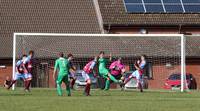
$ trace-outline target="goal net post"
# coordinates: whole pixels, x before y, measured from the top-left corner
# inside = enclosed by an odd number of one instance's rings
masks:
[[[52,84],[51,82],[52,68],[54,65],[54,60],[56,59],[59,52],[64,52],[65,56],[69,53],[73,54],[75,58],[73,62],[77,68],[77,70],[82,70],[84,65],[101,51],[105,51],[107,58],[111,53],[113,58],[122,57],[122,62],[126,67],[126,74],[131,73],[135,70],[134,63],[139,59],[141,55],[146,55],[147,57],[148,68],[145,72],[145,77],[148,81],[148,89],[168,89],[173,88],[170,86],[165,86],[168,84],[167,81],[174,73],[180,76],[181,86],[172,87],[184,91],[186,85],[185,80],[185,76],[186,72],[185,67],[185,39],[184,35],[180,34],[71,34],[49,33],[14,33],[13,42],[13,78],[15,74],[15,65],[17,60],[24,54],[28,54],[28,50],[32,50],[36,53],[34,58],[36,59],[35,65],[37,70],[41,70],[42,67],[41,64],[45,64],[48,68],[44,70],[49,74],[48,78],[49,80],[48,84]],[[38,78],[38,76],[41,71],[35,71],[36,74],[33,74],[33,77]],[[107,63],[107,68],[108,68],[112,61]],[[134,84],[132,87],[134,88]]]

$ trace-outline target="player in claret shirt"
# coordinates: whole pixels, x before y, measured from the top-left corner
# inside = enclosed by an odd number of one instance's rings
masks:
[[[25,81],[24,80],[25,87],[25,91],[29,91],[28,92],[30,91],[30,87],[32,78],[32,73],[33,63],[32,65],[33,61],[32,60],[34,55],[34,51],[30,50],[32,51],[29,51],[29,54],[23,62],[25,69],[24,67]]]
[[[140,59],[140,60],[137,61],[134,65],[136,69],[136,71],[135,71],[129,76],[127,80],[124,81],[124,84],[128,83],[132,78],[136,78],[137,82],[137,85],[140,90],[140,92],[143,92],[142,81],[142,79],[143,71],[146,65],[146,55],[142,55]]]
[[[16,80],[21,80],[25,81],[25,73],[24,75],[25,70],[26,70],[24,65],[23,62],[24,61],[26,60],[27,56],[28,55],[23,55],[21,59],[17,61],[15,68],[16,66],[16,72],[14,77],[13,80],[12,80],[10,85],[8,85],[10,86],[6,88],[9,89],[12,87],[13,83],[14,84],[18,81]]]
[[[84,93],[86,96],[90,96],[90,90],[91,80],[89,74],[91,74],[93,72],[94,66],[95,66],[97,61],[97,57],[95,57],[94,60],[91,61],[84,66],[82,73],[82,75],[86,82],[86,84],[85,88]]]
[[[70,88],[73,89],[74,89],[74,87],[76,79],[75,72],[76,74],[76,68],[74,64],[73,65],[73,61],[74,57],[71,53],[67,55],[67,59],[69,62],[69,74],[70,84]]]

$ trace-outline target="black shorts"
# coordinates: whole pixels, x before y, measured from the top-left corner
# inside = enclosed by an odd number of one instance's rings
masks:
[[[115,79],[120,80],[122,76],[121,74],[117,75],[111,75],[115,77]]]

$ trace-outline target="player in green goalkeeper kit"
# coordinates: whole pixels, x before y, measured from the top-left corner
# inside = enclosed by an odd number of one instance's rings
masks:
[[[115,83],[121,83],[121,81],[116,79],[114,76],[112,76],[106,67],[107,59],[104,58],[104,54],[105,54],[102,50],[99,54],[99,60],[98,58],[99,66],[99,72],[100,76],[104,77],[106,80],[106,84],[104,90],[109,90],[110,86],[110,80],[111,80]],[[111,54],[110,56],[110,61],[111,59]]]
[[[57,87],[57,92],[59,96],[62,96],[62,90],[61,86],[62,82],[64,82],[66,86],[67,95],[70,96],[71,96],[70,86],[69,83],[68,79],[69,69],[69,62],[68,60],[64,58],[64,54],[61,52],[59,53],[59,57],[55,62],[55,64],[53,76],[53,77],[55,81],[55,75],[58,69],[59,71],[56,81]]]

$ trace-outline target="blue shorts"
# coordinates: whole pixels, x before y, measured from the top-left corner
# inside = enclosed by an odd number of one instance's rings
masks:
[[[22,73],[16,73],[14,79],[15,80],[20,80],[20,79],[24,80],[30,78],[32,78],[32,75],[29,73],[26,74]]]
[[[14,79],[15,80],[21,80],[19,79],[25,80],[25,74],[21,73],[16,73]]]

